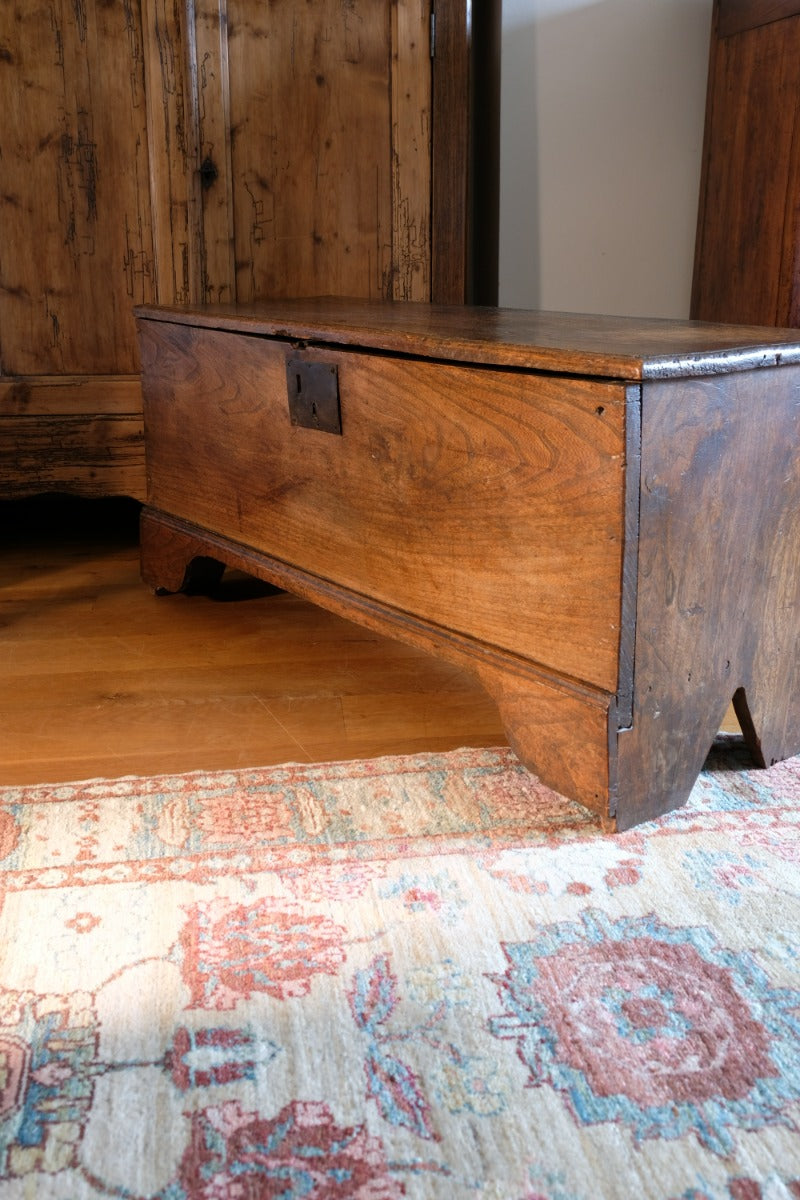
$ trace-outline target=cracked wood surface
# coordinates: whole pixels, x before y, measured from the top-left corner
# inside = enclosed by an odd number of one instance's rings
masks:
[[[268,11],[253,0],[227,0],[233,193],[237,298],[323,294],[429,299],[430,63],[426,6],[419,1],[321,0],[299,12],[295,5],[272,6]]]
[[[83,374],[129,374],[138,370],[132,305],[155,299],[142,32],[136,4],[101,5],[54,0],[47,4],[10,0],[0,8],[0,43],[3,53],[0,75],[0,104],[3,114],[3,253],[0,280],[0,325],[3,331],[0,369],[4,375]]]
[[[165,0],[50,0],[11,0],[0,9],[0,102],[4,116],[2,137],[4,246],[0,272],[0,377],[39,395],[34,406],[44,414],[52,390],[42,380],[69,377],[74,414],[112,435],[116,425],[97,423],[104,410],[91,380],[126,379],[140,371],[132,310],[136,304],[247,301],[259,296],[322,294],[428,299],[431,291],[431,67],[427,0],[322,0],[312,5],[265,5],[259,0],[197,0],[184,6]],[[8,389],[0,392],[0,435],[10,476],[3,486],[10,495],[49,486],[50,466],[38,478],[22,427],[6,425]],[[127,466],[110,490],[144,493],[143,448],[132,477],[127,432],[122,444],[109,443],[109,461],[122,454]],[[81,490],[78,459],[64,473]],[[132,421],[142,418],[138,400],[128,414]],[[14,464],[26,460],[27,479]]]

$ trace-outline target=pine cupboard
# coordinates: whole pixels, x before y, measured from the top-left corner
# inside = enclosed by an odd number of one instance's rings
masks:
[[[0,8],[0,213],[0,497],[52,490],[145,497],[140,375],[133,311],[137,304],[225,303],[314,294],[449,302],[492,301],[496,282],[496,111],[499,2],[380,0],[7,0]]]

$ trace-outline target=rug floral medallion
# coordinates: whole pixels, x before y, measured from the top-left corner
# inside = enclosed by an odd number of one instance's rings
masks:
[[[800,1200],[800,758],[761,772],[751,769],[737,741],[718,742],[686,807],[622,835],[604,835],[592,815],[547,790],[505,749],[348,763],[0,789],[0,1197],[4,1200],[145,1200],[364,1200],[490,1198],[494,1200]]]

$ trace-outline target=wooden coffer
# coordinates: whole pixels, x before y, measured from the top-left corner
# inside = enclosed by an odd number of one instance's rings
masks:
[[[608,828],[624,829],[686,800],[731,699],[756,762],[766,765],[800,750],[800,466],[800,345],[797,332],[415,304],[282,300],[251,307],[140,308],[137,315],[143,368],[148,499],[142,522],[142,577],[158,590],[179,590],[193,561],[203,558],[244,569],[374,629],[396,636],[472,670],[496,700],[512,747],[546,784],[600,813]]]

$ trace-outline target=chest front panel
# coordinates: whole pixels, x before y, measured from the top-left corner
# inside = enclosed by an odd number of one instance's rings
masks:
[[[426,621],[511,651],[562,674],[612,692],[617,688],[624,520],[625,390],[617,384],[331,348],[297,350],[279,339],[142,321],[150,504]],[[287,363],[324,363],[337,377],[342,434],[293,425],[287,396],[295,384]]]

